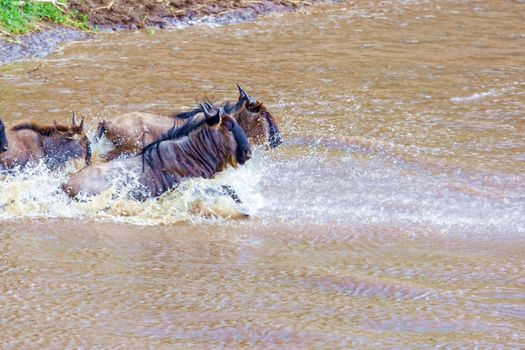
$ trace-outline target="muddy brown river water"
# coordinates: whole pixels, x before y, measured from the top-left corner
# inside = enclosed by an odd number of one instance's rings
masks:
[[[8,125],[25,118],[67,120],[73,108],[86,119],[92,134],[99,119],[121,112],[140,110],[166,113],[190,107],[203,97],[236,98],[236,81],[271,108],[282,130],[286,143],[272,151],[257,149],[253,159],[237,170],[230,170],[211,181],[194,180],[158,200],[139,203],[128,200],[122,188],[114,188],[89,202],[71,202],[58,190],[71,168],[52,174],[37,166],[14,176],[0,176],[0,343],[2,348],[144,348],[407,349],[525,349],[525,4],[520,1],[415,1],[361,1],[322,6],[299,13],[260,18],[256,22],[223,26],[203,25],[156,32],[125,32],[101,35],[95,40],[71,44],[44,60],[0,66],[0,115]],[[226,182],[235,188],[246,204],[240,209],[226,198],[211,198],[204,189],[210,184]],[[103,142],[95,146],[96,155],[108,148]],[[249,211],[249,219],[240,219],[238,213]]]

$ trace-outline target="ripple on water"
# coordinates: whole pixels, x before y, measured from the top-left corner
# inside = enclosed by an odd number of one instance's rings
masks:
[[[74,107],[93,128],[101,118],[136,109],[167,114],[190,106],[205,93],[219,99],[236,97],[235,81],[270,107],[284,135],[285,143],[274,151],[258,151],[248,164],[210,181],[192,180],[160,199],[141,203],[129,201],[122,190],[114,189],[90,202],[72,202],[57,191],[67,172],[50,173],[40,168],[0,180],[0,312],[4,328],[0,342],[14,348],[310,348],[438,349],[475,348],[523,348],[525,193],[523,150],[523,59],[521,3],[505,1],[369,1],[311,8],[309,15],[291,14],[240,25],[217,27],[196,26],[183,30],[111,34],[102,39],[69,46],[28,75],[34,63],[0,67],[2,116],[9,125],[26,116],[37,116],[43,122],[66,119]],[[251,211],[249,220],[232,219],[238,211],[227,198],[206,195],[206,188],[223,182],[232,185]]]

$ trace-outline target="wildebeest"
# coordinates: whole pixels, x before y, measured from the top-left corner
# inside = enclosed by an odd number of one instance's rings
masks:
[[[133,198],[139,200],[158,196],[179,184],[183,179],[197,177],[210,178],[230,165],[244,164],[251,156],[250,144],[244,131],[234,119],[226,114],[219,108],[213,108],[209,112],[206,106],[201,106],[205,116],[204,120],[190,119],[180,127],[171,130],[171,134],[150,144],[142,150],[141,154],[127,158],[121,158],[108,162],[86,167],[72,176],[63,186],[64,191],[71,197],[76,197],[80,194],[86,196],[90,196],[99,194],[110,187],[115,179],[124,179],[133,178],[138,179],[138,183],[129,195]]]
[[[224,107],[225,112],[232,115],[243,129],[252,143],[260,145],[267,143],[272,148],[279,146],[282,142],[282,136],[273,115],[267,109],[263,102],[258,101],[249,95],[238,84],[239,94],[239,98],[237,103],[226,102]]]
[[[54,125],[44,125],[31,121],[19,123],[9,128],[5,133],[7,143],[0,145],[0,148],[4,150],[0,155],[0,169],[10,169],[19,166],[23,167],[29,163],[36,163],[42,159],[47,167],[54,169],[62,165],[71,159],[84,159],[87,165],[90,163],[91,153],[90,141],[84,132],[84,123],[83,119],[78,126],[74,114],[73,115],[72,125],[64,125],[54,122]]]
[[[108,161],[123,155],[135,155],[146,145],[163,137],[172,127],[176,128],[182,125],[189,119],[204,119],[202,108],[199,107],[193,110],[165,116],[140,112],[131,112],[120,115],[110,120],[106,120],[99,123],[95,141],[104,135],[112,142],[115,148],[105,156]],[[244,130],[248,138],[253,144],[260,145],[268,142],[271,148],[277,147],[282,141],[282,137],[276,123],[275,119],[263,104],[250,96],[239,86],[239,98],[237,103],[227,102],[224,106],[225,112],[235,119]]]
[[[8,150],[8,144],[6,132],[5,130],[5,126],[2,120],[0,118],[0,153],[2,153]]]

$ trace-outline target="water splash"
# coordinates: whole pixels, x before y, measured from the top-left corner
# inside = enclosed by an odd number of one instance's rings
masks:
[[[0,220],[13,220],[25,218],[78,218],[119,222],[138,225],[165,225],[185,221],[219,220],[238,219],[253,215],[263,206],[262,196],[258,192],[258,184],[260,177],[261,157],[255,157],[247,165],[237,169],[229,168],[213,179],[192,179],[182,182],[176,189],[157,198],[139,202],[130,198],[129,193],[136,188],[137,175],[129,173],[114,179],[111,187],[99,195],[89,198],[70,199],[61,189],[62,184],[66,182],[69,174],[78,169],[73,163],[57,171],[50,171],[42,162],[33,167],[13,171],[0,177]],[[233,188],[242,200],[243,204],[238,204],[220,189],[226,184]],[[95,154],[101,155],[101,149],[107,145],[97,146]]]
[[[413,233],[419,228],[447,234],[467,234],[475,232],[480,235],[522,236],[525,232],[523,213],[522,177],[504,174],[474,173],[466,171],[451,172],[447,169],[428,168],[423,157],[413,154],[409,161],[398,155],[399,149],[371,149],[365,154],[357,153],[349,142],[345,153],[339,143],[334,144],[329,141],[322,140],[309,146],[305,154],[292,160],[278,161],[268,166],[263,181],[264,191],[272,192],[266,198],[266,208],[263,214],[278,222],[286,222],[297,226],[317,224],[322,226],[349,227],[353,228],[365,225],[384,227],[396,227]],[[290,143],[298,144],[293,139]],[[279,182],[272,181],[279,177]]]
[[[483,98],[491,96],[497,96],[501,93],[492,88],[490,91],[485,92],[475,93],[469,96],[461,97],[454,97],[450,98],[450,101],[455,103],[468,102],[472,102],[483,99]]]

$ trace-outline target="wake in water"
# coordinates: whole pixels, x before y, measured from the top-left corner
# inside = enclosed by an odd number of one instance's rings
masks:
[[[433,164],[427,156],[398,145],[360,138],[349,137],[336,139],[320,139],[317,143],[305,142],[303,138],[289,139],[289,144],[302,154],[291,160],[270,163],[262,182],[264,193],[268,193],[263,214],[280,223],[285,222],[291,225],[311,226],[312,222],[321,227],[345,227],[354,229],[364,226],[395,228],[406,233],[424,232],[448,234],[469,234],[473,232],[486,237],[495,236],[521,236],[525,233],[523,176],[475,171]],[[305,151],[305,143],[310,144]],[[278,182],[271,179],[280,178]]]

